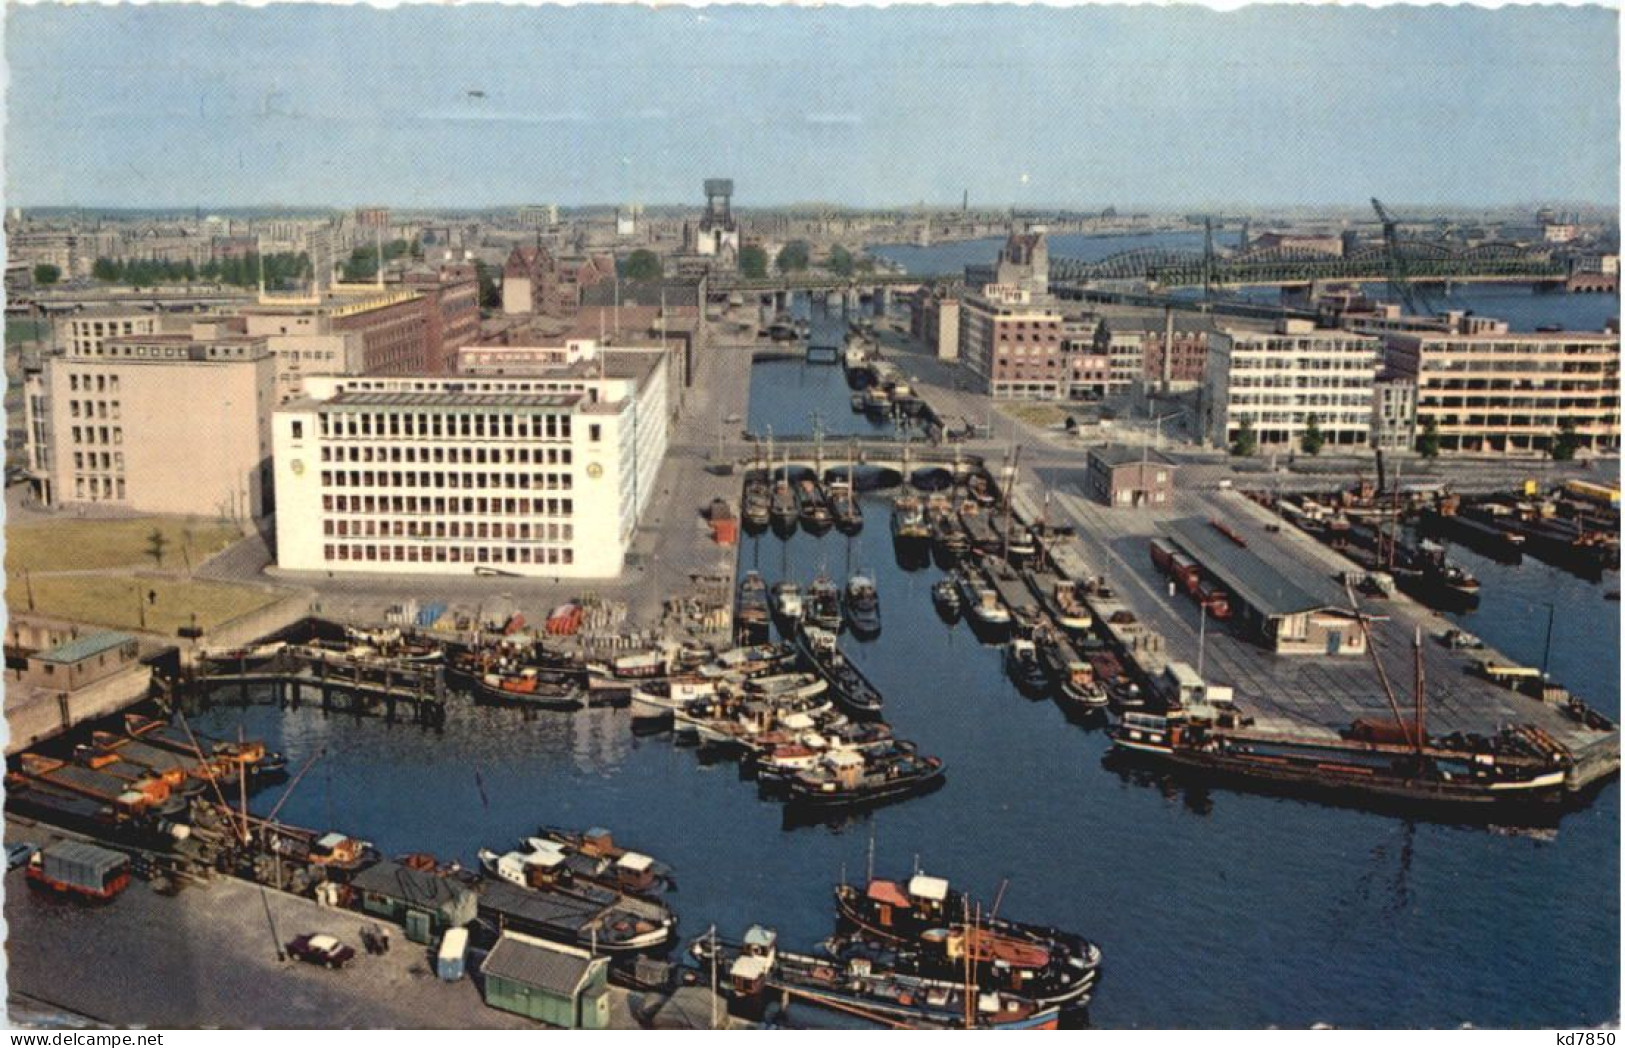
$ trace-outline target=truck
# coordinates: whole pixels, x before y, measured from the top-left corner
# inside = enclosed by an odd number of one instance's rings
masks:
[[[30,883],[47,891],[96,902],[108,901],[120,894],[130,883],[129,857],[122,853],[80,841],[57,841],[31,855],[24,875]]]
[[[447,930],[438,949],[436,960],[436,974],[439,979],[449,982],[459,981],[463,978],[470,931],[465,927],[454,927]]]

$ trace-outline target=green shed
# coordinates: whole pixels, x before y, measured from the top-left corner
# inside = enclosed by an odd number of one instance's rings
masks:
[[[511,932],[502,935],[482,964],[485,1004],[565,1029],[607,1029],[609,1022],[608,960],[579,949]]]
[[[428,872],[412,869],[393,862],[383,861],[356,874],[351,881],[364,911],[403,925],[409,940],[425,944],[433,943],[449,928],[466,926],[477,916],[478,897],[473,891],[447,878]]]

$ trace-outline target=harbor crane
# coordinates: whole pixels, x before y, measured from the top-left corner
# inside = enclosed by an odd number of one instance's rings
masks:
[[[1387,280],[1391,293],[1399,298],[1407,313],[1418,316],[1431,315],[1434,311],[1432,304],[1420,288],[1412,284],[1399,242],[1398,223],[1386,210],[1379,199],[1372,197],[1371,203],[1381,223],[1387,266]]]

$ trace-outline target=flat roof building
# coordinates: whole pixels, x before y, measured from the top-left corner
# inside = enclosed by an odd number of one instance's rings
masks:
[[[1235,441],[1244,423],[1250,423],[1260,446],[1296,445],[1313,419],[1328,446],[1363,446],[1369,444],[1372,415],[1373,384],[1378,370],[1381,343],[1377,338],[1338,330],[1317,330],[1307,321],[1282,321],[1273,332],[1226,329],[1211,335],[1203,400],[1205,407],[1204,431],[1210,443],[1226,447]]]
[[[1089,496],[1107,505],[1128,507],[1161,506],[1169,502],[1173,488],[1174,465],[1167,457],[1149,448],[1120,445],[1105,445],[1089,449],[1085,489]]]
[[[276,473],[280,484],[277,545],[280,566],[291,570],[455,574],[497,574],[604,579],[618,575],[666,450],[669,417],[668,369],[656,352],[602,351],[590,342],[563,347],[479,347],[478,354],[504,354],[500,361],[483,357],[469,375],[372,378],[317,377],[306,381],[308,396],[277,411],[274,426]]]
[[[982,380],[984,390],[996,398],[1064,399],[1068,394],[1070,382],[1063,360],[1063,316],[1053,301],[1013,285],[991,284],[963,298],[959,318],[959,360]]]
[[[71,352],[50,358],[25,384],[25,431],[29,468],[40,500],[50,506],[108,503],[139,512],[255,519],[271,512],[270,412],[275,402],[275,363],[265,339],[233,333],[222,323],[195,323],[191,333],[109,336],[82,355]]]
[[[1416,426],[1436,425],[1442,451],[1532,452],[1549,448],[1562,423],[1572,423],[1582,447],[1601,451],[1620,446],[1620,339],[1617,332],[1554,332],[1514,333],[1502,330],[1486,332],[1394,332],[1385,336],[1388,367],[1416,384]]]

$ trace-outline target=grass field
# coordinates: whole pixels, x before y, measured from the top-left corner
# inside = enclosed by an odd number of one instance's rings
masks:
[[[162,578],[95,576],[36,576],[28,580],[8,572],[6,597],[8,606],[18,612],[28,611],[30,589],[36,614],[119,629],[141,629],[173,635],[178,628],[194,623],[207,631],[218,624],[274,602],[280,596],[247,586]],[[149,602],[148,593],[157,597]]]
[[[1060,426],[1064,423],[1069,413],[1064,406],[1046,403],[1000,403],[997,408],[1001,413],[1030,425],[1043,427]]]
[[[36,573],[126,567],[159,567],[148,554],[148,538],[156,528],[168,541],[163,554],[163,568],[184,568],[188,556],[193,566],[241,538],[240,530],[211,520],[172,517],[111,520],[67,520],[7,526],[5,564],[8,576],[25,569]]]

